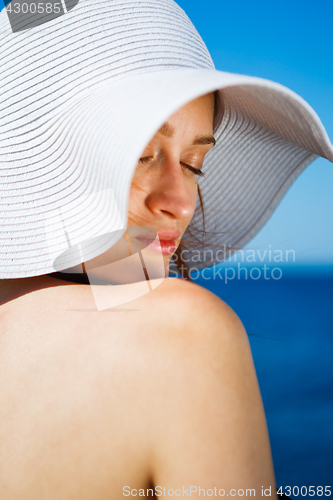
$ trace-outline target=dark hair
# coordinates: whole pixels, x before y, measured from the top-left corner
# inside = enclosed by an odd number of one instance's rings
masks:
[[[183,260],[182,255],[185,248],[185,243],[192,243],[185,240],[181,240],[181,241],[174,254],[175,254],[177,258],[175,263],[176,263],[177,270],[182,278],[192,282],[190,275],[190,270],[188,264]],[[203,222],[203,234],[205,234],[205,220],[203,200],[201,190],[198,184],[198,193]],[[191,234],[191,224],[187,227],[187,231]],[[203,242],[198,242],[201,243]]]

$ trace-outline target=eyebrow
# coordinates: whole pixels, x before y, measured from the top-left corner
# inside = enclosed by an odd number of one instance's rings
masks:
[[[211,144],[215,145],[216,144],[216,140],[215,139],[212,135],[204,136],[201,135],[196,137],[192,145],[207,145]],[[170,124],[171,123],[165,122],[158,132],[167,137],[172,138],[175,132],[175,131],[174,127]]]

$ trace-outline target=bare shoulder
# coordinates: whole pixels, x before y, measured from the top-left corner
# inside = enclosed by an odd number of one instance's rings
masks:
[[[248,336],[240,319],[234,311],[222,300],[212,292],[194,283],[183,280],[174,279],[165,282],[159,293],[155,298],[147,296],[147,300],[152,305],[155,299],[155,313],[151,322],[152,330],[147,328],[148,335],[145,349],[152,341],[153,349],[150,353],[152,360],[152,365],[157,367],[161,378],[154,378],[162,385],[167,381],[170,387],[175,383],[175,393],[182,390],[186,387],[187,394],[198,391],[198,386],[194,382],[200,373],[201,382],[205,380],[205,394],[210,394],[214,399],[215,382],[221,384],[232,381],[234,390],[239,391],[251,385],[256,392],[258,388]],[[216,381],[210,386],[208,379]],[[147,325],[149,320],[145,318]]]
[[[178,325],[178,335],[191,335],[192,337],[204,338],[205,342],[217,340],[221,336],[225,338],[228,336],[235,340],[248,339],[245,330],[241,321],[235,312],[221,299],[213,293],[201,286],[189,281],[177,279],[171,279],[164,282],[159,294],[156,294],[156,307],[158,308],[160,317],[164,317],[173,318]],[[166,322],[165,327],[166,333],[168,330]],[[149,302],[149,295],[147,299]]]
[[[155,327],[159,332],[159,337],[162,347],[162,352],[160,356],[160,363],[164,357],[164,353],[168,352],[168,359],[171,355],[183,366],[188,361],[188,370],[196,370],[205,364],[210,367],[214,365],[216,369],[223,369],[228,371],[229,376],[241,365],[244,369],[243,373],[246,378],[249,372],[253,375],[254,371],[251,351],[246,331],[239,317],[225,302],[213,293],[199,285],[185,280],[174,279],[166,282],[157,300],[159,313],[156,317]]]
[[[156,294],[152,293],[146,296],[143,309],[148,313],[142,316],[142,330],[146,339],[145,350],[150,345],[154,347],[148,352],[152,359],[152,366],[157,361],[160,375],[169,381],[168,372],[166,377],[162,370],[168,371],[171,362],[175,374],[179,367],[183,374],[186,366],[187,374],[191,373],[195,375],[200,372],[203,378],[207,367],[207,375],[213,366],[227,377],[234,375],[238,382],[243,378],[249,381],[252,376],[252,380],[256,385],[256,380],[250,346],[245,328],[236,313],[220,298],[208,290],[192,282],[178,279],[171,279],[164,282]],[[179,388],[182,381],[180,375],[176,382]],[[187,390],[197,390],[195,384]]]
[[[198,484],[212,489],[253,488],[260,497],[259,488],[263,485],[274,487],[274,475],[265,416],[250,347],[246,332],[239,318],[227,304],[212,293],[196,284],[175,280],[175,283],[166,284],[163,291],[170,307],[176,311],[177,322],[171,319],[161,323],[151,366],[155,377],[148,382],[153,419],[150,423],[151,448],[155,460],[152,466],[152,474],[157,484],[176,486],[186,484]],[[168,317],[172,318],[171,308]]]

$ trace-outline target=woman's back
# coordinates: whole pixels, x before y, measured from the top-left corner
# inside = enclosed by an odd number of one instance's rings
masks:
[[[0,395],[1,421],[0,427],[1,443],[1,485],[6,499],[79,498],[121,498],[123,485],[129,484],[143,486],[149,472],[147,435],[143,430],[150,412],[148,407],[143,408],[140,401],[147,396],[146,386],[147,380],[140,380],[140,372],[145,379],[150,371],[149,350],[158,339],[159,332],[154,326],[154,313],[157,309],[162,287],[148,297],[144,297],[121,308],[97,312],[89,286],[71,285],[46,277],[42,284],[50,282],[51,287],[37,290],[3,304],[0,309],[1,325],[0,375],[2,389]],[[164,286],[173,287],[168,279]],[[154,305],[150,311],[147,307],[148,303]]]
[[[3,500],[26,499],[120,499],[142,489],[146,495],[150,483],[189,494],[189,487],[214,488],[258,488],[260,482],[274,484],[264,418],[247,341],[236,317],[222,301],[202,288],[184,281],[167,279],[152,292],[121,307],[97,312],[89,286],[67,284],[48,277],[26,279],[27,291],[31,290],[29,282],[38,283],[37,289],[18,297],[7,286],[1,307],[0,394],[1,487]],[[200,498],[193,488],[191,498]],[[248,408],[253,412],[244,420]],[[232,435],[237,424],[237,436]]]

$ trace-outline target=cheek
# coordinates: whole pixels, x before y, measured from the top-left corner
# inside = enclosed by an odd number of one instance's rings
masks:
[[[189,198],[191,202],[192,208],[191,214],[187,220],[186,219],[186,224],[189,225],[194,215],[197,202],[198,198],[198,186],[196,182],[194,180],[191,186],[189,186],[188,193]]]
[[[197,200],[199,195],[198,190],[198,184],[196,180],[195,180],[192,187],[191,192],[191,197],[193,205],[193,212],[194,212]]]
[[[149,176],[146,172],[142,172],[143,169],[137,168],[132,179],[129,196],[128,209],[128,215],[129,221],[134,225],[142,225],[144,220],[147,216],[146,200],[151,190]]]
[[[131,185],[129,199],[129,203],[128,208],[129,206],[129,212],[134,215],[140,208],[140,204],[142,204],[143,195],[143,191],[139,188],[138,184],[134,180]]]

